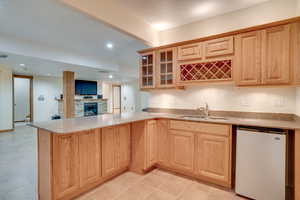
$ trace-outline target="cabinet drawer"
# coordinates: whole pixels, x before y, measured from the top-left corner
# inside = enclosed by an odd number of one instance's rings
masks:
[[[205,133],[213,134],[218,135],[228,136],[230,133],[230,125],[216,124],[207,123],[195,122],[179,121],[175,120],[171,120],[170,123],[170,129],[174,129],[181,130],[198,132]]]
[[[197,59],[201,59],[203,55],[202,48],[202,43],[193,43],[195,44],[191,44],[180,46],[178,48],[178,55],[177,60],[184,60]]]
[[[205,53],[205,57],[212,57],[225,55],[232,54],[234,50],[233,49],[233,36],[228,37],[220,38],[204,42]]]

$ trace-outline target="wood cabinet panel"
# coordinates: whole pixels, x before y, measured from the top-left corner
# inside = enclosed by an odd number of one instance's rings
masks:
[[[68,135],[62,135],[64,136],[55,135],[53,141],[53,171],[54,185],[53,183],[54,191],[54,196],[56,200],[66,195],[71,194],[77,190],[80,186],[79,181],[79,166],[78,157],[79,159],[78,150],[78,136],[73,134]]]
[[[299,85],[300,85],[300,55],[299,57],[300,51],[300,22],[296,22],[298,23],[293,23],[291,26],[292,38],[291,36],[292,54],[291,58],[292,56],[291,63],[292,61],[293,74],[294,84]]]
[[[157,83],[157,87],[164,88],[169,87],[173,87],[175,84],[175,71],[176,61],[175,56],[176,48],[167,48],[169,49],[164,49],[157,52],[158,55],[156,56],[157,58],[157,78],[156,76]]]
[[[196,148],[196,154],[195,158],[196,162],[196,173],[205,178],[216,181],[216,183],[220,182],[223,183],[227,183],[229,187],[231,183],[231,178],[230,174],[231,168],[231,143],[229,137],[218,136],[206,134],[197,134],[196,139],[197,137]]]
[[[203,57],[203,44],[201,43],[193,43],[195,44],[191,44],[180,46],[177,49],[178,54],[177,56],[177,60],[183,61],[183,60],[200,59]]]
[[[235,45],[236,51],[235,51],[236,81],[237,85],[257,85],[261,83],[261,31],[256,31],[237,35],[235,38]]]
[[[118,169],[118,143],[117,132],[115,128],[116,127],[110,127],[106,128],[103,128],[102,131],[102,172],[103,176],[108,176],[117,171]]]
[[[168,166],[169,164],[169,137],[168,130],[169,120],[165,119],[159,119],[157,122],[157,134],[159,138],[158,141],[158,163],[162,165]]]
[[[233,54],[234,51],[233,46],[233,36],[229,36],[229,37],[220,38],[212,40],[206,41],[204,43],[204,50],[205,56],[206,58],[220,56],[231,54]]]
[[[286,84],[290,82],[290,73],[291,69],[290,60],[290,24],[286,25],[283,25],[262,30],[262,84]]]
[[[118,162],[119,168],[124,168],[129,166],[130,162],[130,142],[131,138],[130,129],[130,124],[128,124],[124,125],[118,126],[118,141],[119,145],[118,156]]]
[[[82,187],[86,185],[87,184],[92,183],[100,179],[101,177],[101,129],[93,129],[95,130],[86,131],[82,133],[79,134],[79,152],[80,174],[80,186]]]
[[[196,132],[207,133],[218,135],[228,136],[230,133],[230,126],[228,125],[219,124],[215,124],[196,122],[182,121],[174,120],[170,120],[170,128],[173,129],[188,131],[192,131]]]
[[[147,53],[141,54],[140,59],[140,88],[143,89],[155,88],[156,68],[155,62],[156,64],[155,52],[149,52]]]
[[[157,161],[158,151],[158,147],[157,143],[158,139],[157,130],[157,125],[156,120],[151,120],[147,121],[146,140],[146,168],[149,168],[153,166]]]
[[[194,168],[194,134],[190,132],[180,131],[175,130],[171,130],[169,131],[170,137],[170,164],[173,168],[189,172],[193,172]]]

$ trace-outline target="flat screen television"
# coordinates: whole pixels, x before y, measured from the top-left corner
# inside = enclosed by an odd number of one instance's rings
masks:
[[[75,94],[78,95],[97,95],[97,82],[95,81],[76,80],[75,81]]]

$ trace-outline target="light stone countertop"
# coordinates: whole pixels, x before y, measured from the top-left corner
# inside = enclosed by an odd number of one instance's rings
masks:
[[[300,129],[300,120],[294,120],[288,121],[280,120],[258,119],[239,118],[231,117],[226,117],[226,120],[222,119],[198,119],[194,118],[192,119],[188,119],[181,117],[184,115],[180,115],[160,113],[134,112],[134,113],[111,114],[107,114],[95,116],[66,119],[55,120],[43,122],[33,122],[30,126],[41,129],[46,130],[58,134],[64,134],[81,131],[98,128],[100,128],[123,124],[139,121],[146,120],[161,118],[174,119],[178,120],[191,121],[197,121],[202,122],[224,124],[241,125],[254,126],[275,128],[290,129]]]

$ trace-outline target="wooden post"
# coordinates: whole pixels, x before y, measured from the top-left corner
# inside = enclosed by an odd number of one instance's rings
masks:
[[[295,198],[293,199],[298,200],[300,199],[300,130],[296,130],[295,135],[295,152],[295,164],[294,168],[295,178]]]
[[[74,72],[66,71],[64,71],[63,74],[63,110],[64,118],[70,118],[74,117],[74,103],[75,91]]]

